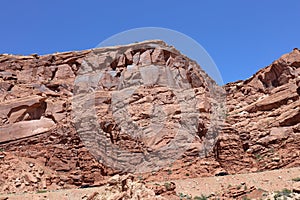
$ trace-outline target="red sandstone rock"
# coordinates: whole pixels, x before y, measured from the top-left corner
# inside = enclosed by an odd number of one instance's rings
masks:
[[[74,127],[74,93],[86,92],[90,86],[86,83],[75,84],[81,91],[74,87],[74,82],[81,72],[86,56],[92,54],[88,61],[102,64],[107,70],[95,85],[95,104],[96,121],[105,134],[103,142],[116,145],[127,152],[146,155],[169,144],[176,135],[176,125],[180,120],[184,120],[182,109],[196,111],[199,122],[190,126],[196,134],[189,142],[189,147],[185,149],[184,154],[172,164],[154,173],[143,173],[145,180],[161,180],[177,178],[245,173],[260,170],[299,166],[300,147],[299,128],[300,116],[299,83],[300,51],[296,49],[255,74],[250,79],[225,85],[228,113],[222,115],[228,119],[219,126],[220,134],[212,152],[204,152],[203,142],[210,134],[211,114],[215,108],[211,105],[217,102],[210,93],[212,85],[218,88],[197,64],[170,47],[159,41],[149,41],[120,47],[106,48],[77,52],[70,52],[41,56],[34,55],[30,56],[0,55],[0,148],[5,150],[5,155],[0,160],[0,170],[6,172],[0,175],[0,192],[32,190],[47,188],[61,188],[98,185],[105,183],[106,177],[120,172],[111,166],[106,166],[93,156],[88,144],[84,143]],[[138,126],[145,127],[146,133],[151,133],[160,128],[160,134],[148,135],[138,140],[125,131],[127,127],[119,125],[120,121],[114,120],[115,115],[110,108],[114,92],[118,88],[138,84],[143,78],[146,87],[140,87],[129,97],[120,101],[127,106],[129,115]],[[26,173],[20,171],[19,166],[25,163],[14,156],[9,156],[12,152],[21,159],[30,159],[46,173],[39,175],[26,166]],[[167,119],[163,128],[159,126],[149,126],[152,113],[164,111],[163,119]],[[174,90],[158,84],[186,88],[178,95],[174,95]],[[182,103],[188,97],[195,97],[197,102]],[[132,156],[128,161],[138,164],[139,160]],[[88,106],[82,116],[89,115],[90,111]],[[179,152],[175,152],[163,156],[168,158]],[[86,128],[90,125],[86,120]],[[202,152],[205,157],[199,157]],[[92,145],[94,140],[90,138]]]

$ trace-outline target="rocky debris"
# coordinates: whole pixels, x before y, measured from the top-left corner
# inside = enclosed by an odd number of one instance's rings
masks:
[[[219,192],[221,193],[216,194],[212,194],[208,196],[208,199],[235,199],[239,200],[246,199],[261,199],[266,193],[266,191],[260,190],[253,186],[248,186],[244,183],[239,184],[241,185],[233,186],[227,186],[229,187],[222,189],[224,190]]]
[[[31,166],[33,162],[34,164],[33,168],[28,165],[30,171],[38,165],[41,168],[37,175],[41,175],[45,178],[38,179],[37,183],[33,185],[31,184],[27,186],[31,189],[20,187],[6,189],[5,185],[9,185],[14,183],[14,177],[3,174],[0,175],[5,181],[1,182],[1,183],[5,184],[0,187],[2,192],[16,191],[14,192],[27,191],[25,190],[31,191],[39,189],[48,189],[71,188],[82,186],[93,186],[102,185],[105,175],[110,172],[108,170],[104,171],[105,168],[92,157],[87,150],[79,143],[80,139],[76,136],[71,134],[72,131],[67,128],[61,128],[61,132],[54,128],[55,134],[52,133],[44,134],[43,137],[37,135],[35,138],[20,140],[16,143],[10,143],[6,147],[19,157],[13,156],[20,159],[30,159]],[[26,172],[19,170],[20,164],[17,162],[11,162],[8,159],[6,155],[0,164],[0,168],[7,171],[7,173],[16,174],[21,177],[26,177]],[[12,154],[9,152],[4,151],[5,154]],[[6,162],[10,162],[7,167]],[[28,175],[26,179],[31,178]],[[22,149],[26,147],[25,151]]]
[[[223,98],[213,95],[213,91],[222,91],[196,63],[161,41],[147,41],[141,43],[76,52],[70,52],[41,56],[36,55],[22,56],[0,54],[0,147],[5,153],[0,154],[0,169],[19,176],[0,175],[0,191],[5,193],[41,189],[83,187],[102,185],[106,183],[107,178],[125,169],[139,169],[156,168],[152,165],[142,166],[138,165],[144,156],[151,161],[153,152],[171,144],[177,132],[179,123],[193,133],[193,138],[177,138],[177,145],[189,144],[175,151],[160,154],[167,164],[163,169],[141,174],[146,181],[157,180],[167,181],[172,179],[205,176],[220,176],[230,174],[300,166],[299,156],[300,148],[300,99],[300,70],[300,51],[296,49],[255,74],[250,79],[224,85],[228,113],[223,112],[226,106],[217,103]],[[125,165],[117,166],[108,159],[108,153],[99,151],[98,147],[105,144],[108,149],[113,146],[119,146],[118,159]],[[22,159],[33,159],[34,167],[26,166],[25,171],[19,171],[19,161],[8,163],[7,154]],[[86,71],[93,70],[103,74],[98,81],[93,81],[95,76],[90,77],[89,85],[81,79]],[[99,127],[101,138],[97,141],[90,135],[83,135],[84,131],[92,127]],[[114,92],[132,86],[138,86],[130,96],[119,96]],[[135,132],[143,135],[132,135],[130,123],[142,128]],[[95,91],[93,106],[88,98],[89,91]],[[83,118],[92,120],[80,121],[76,119],[76,111],[86,111],[78,114]],[[157,114],[160,110],[164,111],[160,118],[151,118],[152,114]],[[38,167],[45,172],[42,174],[29,172]],[[122,116],[123,106],[128,110],[127,116]],[[119,106],[120,110],[111,110],[112,105]],[[222,115],[214,118],[214,112]]]
[[[6,155],[0,160],[0,168],[2,173],[0,177],[0,193],[12,193],[22,191],[26,192],[35,191],[39,189],[46,189],[47,185],[43,185],[43,183],[50,179],[48,178],[52,176],[56,173],[53,171],[44,171],[42,166],[37,163],[34,165],[31,163],[36,161],[35,160],[24,158],[19,158],[10,153],[2,152],[2,155]],[[54,182],[52,186],[48,185],[48,190],[49,189],[59,187]]]
[[[214,200],[221,199],[235,199],[239,200],[248,199],[262,199],[267,200],[288,199],[292,200],[293,199],[299,199],[300,197],[299,191],[298,193],[297,190],[290,190],[285,188],[280,191],[269,192],[261,189],[259,189],[254,186],[249,186],[244,183],[234,186],[229,186],[218,193],[210,195],[206,198]]]
[[[281,200],[289,200],[300,199],[300,195],[299,192],[291,191],[293,190],[283,189],[282,191],[278,191],[267,194],[263,199],[268,200],[268,199]]]
[[[142,182],[136,181],[134,176],[130,174],[126,175],[116,175],[110,178],[107,183],[105,187],[104,192],[99,193],[95,192],[86,199],[95,200],[125,200],[130,199],[137,200],[141,199],[150,200],[155,199],[159,200],[170,199],[179,199],[175,194],[175,187],[174,183],[170,183],[170,185],[164,186],[163,185],[163,189],[157,189],[157,186],[154,190],[148,187]]]

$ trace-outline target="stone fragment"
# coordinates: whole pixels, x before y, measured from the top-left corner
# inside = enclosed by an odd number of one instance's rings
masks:
[[[119,57],[117,65],[119,67],[126,66],[126,56],[123,54]]]
[[[151,59],[154,64],[163,65],[166,63],[165,58],[164,51],[163,49],[155,48],[151,55]]]
[[[37,183],[38,181],[38,179],[31,173],[27,173],[27,175],[26,173],[24,177],[27,182],[32,183]]]
[[[133,57],[133,64],[138,65],[140,61],[140,52],[138,52],[134,54]]]
[[[18,122],[13,124],[7,125],[0,127],[0,142],[5,142],[17,140],[23,138],[32,136],[48,131],[52,128],[53,128],[55,124],[52,119],[45,118],[41,118],[43,119],[37,120],[26,121]]]
[[[1,92],[8,91],[13,87],[13,84],[9,82],[0,82],[0,92],[3,91]]]
[[[57,70],[55,74],[54,79],[56,82],[65,83],[70,83],[68,82],[72,83],[69,81],[73,81],[75,76],[73,72],[71,67],[67,64],[65,64],[57,66]]]
[[[152,63],[150,50],[147,50],[141,54],[139,60],[139,65],[151,65],[151,63]]]

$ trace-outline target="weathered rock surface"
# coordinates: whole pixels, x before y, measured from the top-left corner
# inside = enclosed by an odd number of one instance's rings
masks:
[[[117,175],[110,178],[106,186],[105,187],[105,191],[99,194],[95,194],[92,199],[97,200],[115,200],[122,199],[126,200],[128,199],[137,200],[141,199],[150,200],[162,200],[173,199],[175,200],[180,198],[176,195],[175,188],[175,183],[167,183],[164,185],[147,185],[143,182],[136,180],[136,177],[130,174],[121,176]]]
[[[171,162],[160,170],[141,174],[144,180],[167,180],[188,177],[206,176],[253,172],[261,170],[300,166],[300,102],[299,97],[300,85],[300,51],[296,49],[255,74],[250,79],[225,85],[228,114],[224,113],[215,106],[219,100],[219,96],[213,96],[213,90],[222,91],[195,62],[182,55],[175,49],[159,41],[148,41],[124,46],[40,56],[36,55],[22,56],[0,54],[0,148],[5,154],[13,156],[17,159],[32,159],[35,166],[39,166],[45,173],[39,176],[28,169],[20,170],[18,162],[10,162],[6,156],[0,159],[0,170],[8,172],[0,175],[0,192],[15,192],[32,190],[94,186],[104,184],[108,177],[136,164],[140,168],[150,168],[154,165],[139,166],[141,155],[159,166],[159,161]],[[104,144],[108,147],[118,146],[120,155],[127,155],[117,157],[123,165],[114,166],[111,160],[116,158],[97,147]],[[174,138],[182,147],[179,152],[170,148],[162,152],[158,160],[151,154],[172,143]],[[84,134],[86,130],[96,124],[101,131],[101,135],[98,139]],[[175,138],[179,125],[194,133],[193,137]],[[115,95],[114,91],[118,91],[137,86],[135,91],[126,97]],[[101,77],[89,75],[89,82],[77,79],[96,69],[101,73]],[[134,136],[130,122],[141,128]],[[213,134],[219,129],[219,136],[215,142]],[[117,106],[118,110],[111,110],[111,104]],[[161,118],[153,118],[162,110]],[[87,121],[76,120],[79,115]],[[122,116],[125,106],[128,115]],[[89,98],[93,90],[94,102]],[[214,147],[209,152],[204,151],[209,147]],[[215,118],[214,113],[222,115]],[[226,117],[226,122],[221,120]]]
[[[299,166],[300,144],[299,126],[300,120],[300,97],[297,91],[299,90],[300,68],[299,64],[300,60],[300,50],[294,49],[291,53],[284,55],[279,59],[275,61],[269,66],[261,70],[255,74],[248,80],[228,84],[224,87],[228,93],[227,98],[228,115],[227,122],[236,130],[240,140],[243,144],[244,151],[255,157],[255,164],[257,170],[274,169],[288,167]]]
[[[180,54],[176,49],[167,46],[160,42],[144,43],[107,49],[97,49],[87,56],[84,64],[77,72],[77,77],[75,81],[73,102],[74,122],[78,132],[85,145],[95,157],[106,165],[122,171],[141,172],[150,172],[172,163],[175,160],[180,158],[184,153],[192,148],[196,154],[204,154],[208,149],[212,150],[215,140],[216,130],[220,129],[222,113],[217,110],[220,104],[224,104],[225,98],[221,101],[213,96],[218,90],[222,91],[222,88],[216,85],[195,62]],[[125,57],[131,52],[134,56]],[[216,106],[210,105],[213,99]]]

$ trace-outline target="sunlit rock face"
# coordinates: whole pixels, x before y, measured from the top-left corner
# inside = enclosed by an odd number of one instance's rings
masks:
[[[253,155],[257,160],[255,164],[258,169],[275,169],[285,167],[292,167],[299,166],[300,162],[297,158],[300,154],[299,132],[300,114],[299,84],[300,76],[300,52],[297,48],[291,52],[284,55],[267,67],[260,70],[250,78],[244,81],[239,81],[234,83],[230,83],[225,86],[227,93],[227,102],[228,114],[227,122],[231,124],[239,134],[246,152]]]
[[[27,56],[0,54],[0,155],[0,192],[36,191],[38,189],[50,189],[94,186],[106,183],[107,178],[117,173],[138,172],[146,181],[161,180],[242,173],[264,170],[299,166],[300,139],[299,114],[299,72],[300,54],[298,49],[294,50],[260,71],[247,80],[229,83],[222,87],[218,86],[201,68],[197,63],[161,41],[147,41],[140,43],[75,52],[58,53],[44,56],[33,55]]]
[[[96,49],[86,56],[81,67],[77,72],[77,77],[75,81],[73,108],[75,115],[75,125],[81,138],[92,153],[99,161],[106,165],[122,171],[141,172],[150,172],[171,164],[176,160],[181,158],[185,152],[192,149],[199,156],[205,156],[213,149],[224,115],[225,94],[222,90],[196,63],[185,56],[172,47],[170,47],[159,41],[152,41],[139,44],[107,49]]]

